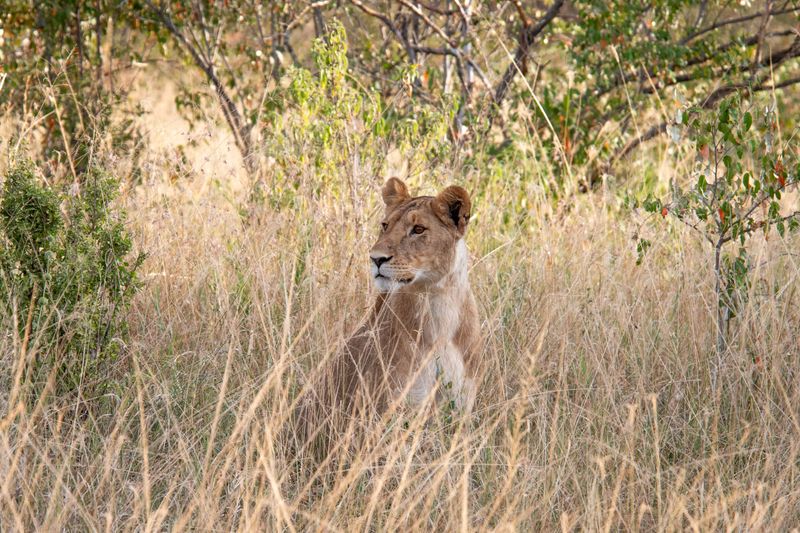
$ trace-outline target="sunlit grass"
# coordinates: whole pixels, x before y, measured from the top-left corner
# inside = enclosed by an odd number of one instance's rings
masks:
[[[786,530],[800,522],[800,367],[797,238],[761,240],[754,251],[756,268],[748,306],[732,323],[732,342],[715,392],[710,384],[715,340],[711,251],[682,228],[619,210],[615,194],[600,194],[554,205],[538,181],[513,181],[514,172],[496,176],[472,169],[416,169],[409,182],[426,194],[448,181],[462,183],[476,193],[475,217],[467,233],[474,260],[470,275],[481,312],[487,366],[473,417],[464,420],[442,411],[430,418],[398,408],[365,435],[358,427],[342,432],[330,457],[298,456],[291,438],[294,400],[319,363],[337,350],[368,310],[371,292],[365,258],[378,224],[380,177],[360,176],[348,183],[367,184],[354,195],[328,195],[319,181],[348,180],[352,168],[321,177],[311,166],[294,170],[302,200],[294,211],[261,206],[245,217],[239,208],[247,195],[225,181],[224,169],[204,167],[204,161],[222,158],[220,145],[201,144],[186,175],[176,181],[170,173],[177,161],[153,146],[146,183],[129,191],[126,200],[137,245],[150,254],[141,276],[145,282],[129,315],[131,333],[117,372],[129,374],[128,387],[111,393],[112,412],[97,418],[80,409],[80,399],[45,396],[28,404],[15,376],[27,361],[57,348],[17,335],[4,320],[0,346],[0,448],[0,524],[3,530],[157,530],[166,528],[213,530],[370,530],[539,529],[640,530],[713,529]],[[639,267],[634,236],[645,234],[655,243]],[[548,175],[546,162],[519,161],[534,175]],[[657,155],[639,165],[663,166]]]

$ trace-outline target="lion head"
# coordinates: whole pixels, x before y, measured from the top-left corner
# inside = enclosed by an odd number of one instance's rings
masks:
[[[470,216],[471,205],[469,195],[462,187],[449,186],[434,197],[428,196],[411,197],[405,184],[397,178],[390,178],[383,187],[382,196],[386,206],[379,237],[370,252],[371,272],[376,288],[382,292],[390,292],[406,287],[424,290],[442,282],[460,268],[466,273],[466,249],[463,239]]]

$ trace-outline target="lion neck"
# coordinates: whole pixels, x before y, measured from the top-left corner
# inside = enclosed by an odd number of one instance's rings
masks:
[[[456,245],[455,257],[451,271],[438,282],[421,290],[402,290],[381,294],[376,302],[374,318],[380,328],[388,328],[394,337],[404,337],[424,347],[432,347],[452,340],[462,321],[462,311],[470,292],[468,277],[468,252],[463,239],[459,239]]]

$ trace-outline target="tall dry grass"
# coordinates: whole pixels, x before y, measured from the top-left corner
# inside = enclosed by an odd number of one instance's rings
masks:
[[[788,530],[800,523],[800,365],[797,237],[756,243],[754,282],[745,312],[733,321],[731,346],[714,389],[710,383],[715,341],[711,251],[680,226],[657,225],[619,210],[614,195],[583,197],[566,209],[554,209],[534,183],[496,182],[487,186],[476,170],[431,177],[423,168],[410,177],[414,188],[428,194],[449,180],[481,191],[467,238],[474,257],[470,278],[481,310],[487,367],[474,415],[467,420],[441,409],[432,417],[399,410],[366,436],[353,427],[339,436],[339,445],[325,461],[297,456],[290,440],[293,402],[319,362],[334,353],[367,312],[371,291],[365,259],[379,220],[378,178],[356,174],[366,165],[341,170],[341,177],[366,185],[355,201],[319,191],[313,168],[295,168],[303,207],[291,212],[263,209],[246,220],[240,216],[230,176],[204,166],[228,154],[224,145],[201,143],[188,178],[174,179],[170,150],[152,150],[144,184],[129,191],[126,202],[138,246],[150,254],[143,273],[145,284],[130,313],[131,334],[118,372],[130,374],[129,387],[112,392],[113,414],[97,418],[81,409],[80,400],[61,401],[46,395],[33,405],[19,401],[15,377],[24,362],[50,349],[4,325],[0,343],[0,445],[0,530],[465,530],[469,529],[572,530]],[[641,267],[636,265],[634,234],[645,233],[655,243]],[[508,198],[526,197],[523,215],[508,220]]]

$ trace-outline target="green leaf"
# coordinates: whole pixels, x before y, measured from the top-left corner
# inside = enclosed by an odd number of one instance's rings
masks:
[[[650,213],[655,213],[660,211],[662,206],[661,201],[649,194],[647,198],[643,201],[643,206],[646,211]]]
[[[651,241],[644,239],[640,239],[637,243],[637,258],[636,265],[641,265],[643,261],[645,255],[647,251],[651,245]]]
[[[743,132],[745,132],[749,131],[749,130],[752,125],[753,120],[752,116],[750,112],[746,112],[743,117]]]

